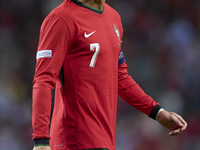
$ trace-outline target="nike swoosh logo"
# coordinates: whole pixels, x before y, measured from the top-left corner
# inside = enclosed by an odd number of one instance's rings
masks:
[[[85,31],[84,35],[86,39],[87,38],[89,37],[96,32],[96,30],[88,34],[87,35]]]

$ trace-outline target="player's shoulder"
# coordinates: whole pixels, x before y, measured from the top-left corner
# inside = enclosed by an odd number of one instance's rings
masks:
[[[104,5],[110,15],[111,14],[113,16],[118,18],[121,19],[120,15],[119,14],[116,10],[106,3]]]
[[[61,18],[63,18],[70,17],[72,13],[70,12],[72,12],[74,8],[72,7],[74,6],[71,0],[66,0],[64,1],[57,7],[52,10],[48,15],[48,17],[51,16],[57,16]]]

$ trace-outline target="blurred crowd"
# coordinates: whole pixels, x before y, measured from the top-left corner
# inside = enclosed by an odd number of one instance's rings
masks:
[[[167,110],[176,112],[182,116],[188,123],[188,129],[180,135],[175,137],[168,136],[168,130],[163,128],[155,121],[134,109],[119,98],[118,101],[118,111],[116,140],[117,150],[200,150],[200,44],[200,0],[110,0],[105,1],[118,11],[121,16],[124,30],[122,47],[128,67],[129,73],[147,94],[151,96]],[[29,150],[33,148],[31,123],[32,83],[34,72],[36,51],[39,37],[39,32],[41,24],[46,15],[54,8],[60,4],[63,0],[1,0],[0,5],[0,104],[0,150]]]

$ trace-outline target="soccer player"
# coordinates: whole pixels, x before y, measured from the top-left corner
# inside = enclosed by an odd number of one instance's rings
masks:
[[[171,129],[170,135],[177,135],[186,129],[187,124],[182,117],[175,113],[166,111],[140,88],[138,84],[128,75],[127,68],[121,46],[123,30],[119,14],[102,0],[65,0],[62,4],[53,10],[45,19],[41,27],[39,43],[36,57],[37,59],[33,84],[33,103],[32,120],[33,130],[34,150],[84,150],[88,149],[109,150],[115,150],[115,138],[116,120],[117,98],[118,95],[130,105],[154,119],[166,128]],[[56,84],[54,109],[51,124],[50,136],[49,130],[51,107],[51,92]]]

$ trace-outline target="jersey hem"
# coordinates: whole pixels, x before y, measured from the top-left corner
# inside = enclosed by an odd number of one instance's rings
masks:
[[[45,138],[41,138],[39,139],[34,139],[34,146],[49,146],[49,140],[51,139]]]

